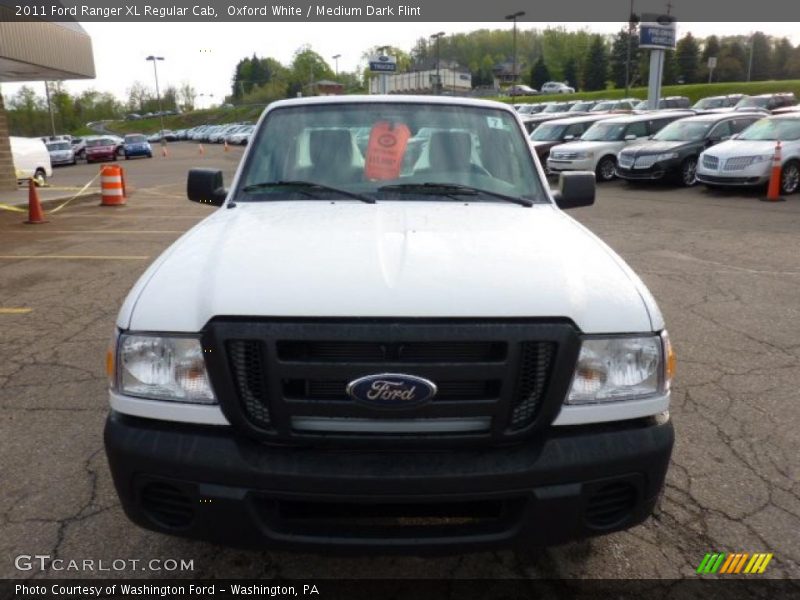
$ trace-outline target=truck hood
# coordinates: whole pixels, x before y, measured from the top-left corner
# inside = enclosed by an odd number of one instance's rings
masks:
[[[370,205],[355,201],[274,201],[258,203],[240,203],[233,209],[222,208],[188,232],[155,261],[132,290],[119,315],[118,326],[131,330],[197,332],[214,316],[317,317],[562,317],[571,319],[584,333],[639,332],[658,329],[660,316],[646,289],[625,263],[594,235],[549,203],[527,208],[511,204],[448,202],[380,202]]]

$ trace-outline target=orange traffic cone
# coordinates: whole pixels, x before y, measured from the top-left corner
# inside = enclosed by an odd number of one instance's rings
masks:
[[[765,197],[760,200],[765,201],[774,202],[785,201],[785,198],[780,196],[781,174],[781,141],[777,140],[770,177],[766,199]]]
[[[29,181],[28,217],[26,224],[42,224],[47,222],[40,201],[34,180],[31,178]]]
[[[106,165],[101,168],[101,206],[121,206],[126,204],[126,196],[122,168],[117,165]]]

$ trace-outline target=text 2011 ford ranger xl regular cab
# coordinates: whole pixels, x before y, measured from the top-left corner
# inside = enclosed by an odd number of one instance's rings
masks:
[[[662,315],[642,282],[611,249],[561,210],[594,202],[592,173],[564,173],[559,191],[551,194],[515,111],[499,103],[463,99],[387,96],[313,98],[275,102],[265,111],[229,190],[224,190],[221,172],[198,169],[188,175],[188,198],[222,207],[189,231],[154,262],[131,291],[120,312],[108,362],[111,386],[105,443],[115,485],[127,515],[139,525],[162,532],[241,546],[351,552],[460,552],[492,547],[546,545],[627,528],[649,517],[661,492],[674,439],[668,411],[673,359]]]

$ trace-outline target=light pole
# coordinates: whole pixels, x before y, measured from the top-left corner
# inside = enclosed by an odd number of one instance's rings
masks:
[[[751,76],[753,60],[753,46],[754,48],[753,40],[754,34],[751,34],[749,41],[749,56],[748,65],[747,78],[747,82],[751,82]]]
[[[48,108],[51,124],[51,128],[52,136],[54,139],[56,135],[56,131],[54,117],[54,113],[51,101],[51,98],[48,81],[44,81],[45,88]]]
[[[517,50],[516,46],[517,28],[517,18],[525,15],[525,11],[519,11],[505,17],[506,20],[513,20],[513,63],[512,72],[513,84],[517,84]]]
[[[161,128],[161,132],[160,132],[162,144],[164,143],[164,133],[163,112],[158,81],[157,70],[157,61],[163,61],[164,57],[151,55],[145,58],[148,61],[153,61],[155,82],[159,112],[160,122]]]
[[[630,0],[630,7],[628,28],[627,47],[625,74],[625,97],[629,97],[630,77],[630,73],[633,29],[635,16],[633,11],[634,7],[634,0]]]
[[[438,96],[441,92],[440,65],[440,40],[446,33],[442,31],[437,33],[430,36],[430,38],[436,40],[436,93]]]
[[[335,61],[335,71],[337,79],[338,79],[339,72],[338,71],[338,60],[341,56],[341,54],[337,54],[332,57]]]

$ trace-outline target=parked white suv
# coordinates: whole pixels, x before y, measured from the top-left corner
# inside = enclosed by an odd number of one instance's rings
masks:
[[[557,146],[551,149],[547,164],[548,172],[555,174],[566,171],[590,171],[595,173],[598,181],[608,181],[614,179],[617,157],[620,150],[629,145],[648,138],[669,123],[680,118],[693,115],[695,113],[672,111],[668,113],[656,113],[609,118],[594,124],[576,141]]]
[[[544,83],[541,87],[540,92],[542,95],[549,94],[570,94],[575,93],[575,89],[569,86],[565,83],[559,82],[551,82],[553,81]]]
[[[668,412],[673,359],[662,315],[646,287],[616,253],[561,209],[592,204],[595,184],[592,173],[565,173],[558,192],[550,192],[516,113],[506,104],[471,99],[413,96],[339,96],[284,100],[268,105],[228,191],[218,170],[190,170],[187,189],[190,200],[221,207],[175,242],[146,271],[121,307],[108,360],[111,388],[105,443],[114,483],[126,513],[134,522],[156,531],[236,545],[324,552],[460,552],[497,547],[553,544],[631,527],[649,517],[662,489],[674,438]],[[366,127],[370,134],[362,152],[354,137]],[[422,147],[406,160],[410,140],[416,136]]]
[[[732,139],[709,148],[700,155],[697,168],[697,180],[709,186],[752,186],[763,185],[769,181],[777,140],[781,140],[781,173],[780,188],[782,194],[790,194],[800,190],[800,114],[790,114],[768,117],[755,122]]]

